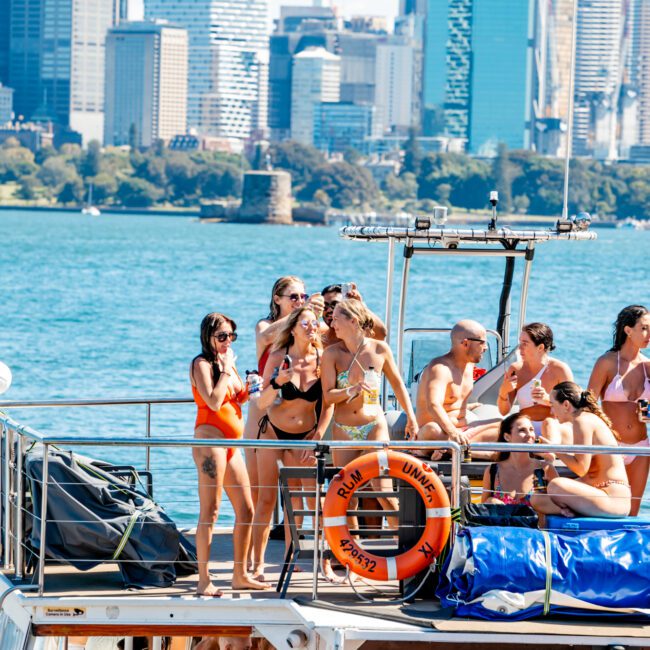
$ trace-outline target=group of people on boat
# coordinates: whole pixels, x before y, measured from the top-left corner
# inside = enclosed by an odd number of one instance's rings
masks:
[[[650,314],[644,306],[632,305],[621,310],[615,322],[612,348],[596,360],[586,391],[577,385],[567,364],[549,356],[555,348],[552,331],[548,325],[536,322],[525,325],[520,333],[517,358],[506,370],[498,394],[497,405],[500,417],[482,419],[475,414],[482,405],[469,403],[474,383],[474,371],[487,347],[486,330],[475,321],[461,321],[451,331],[451,351],[429,362],[421,375],[416,402],[420,440],[451,440],[466,445],[476,442],[537,442],[564,445],[648,446],[647,425],[640,417],[640,403],[650,400],[650,361],[641,352],[650,345]],[[483,501],[495,503],[527,503],[546,514],[601,516],[622,516],[638,514],[648,476],[649,456],[628,455],[505,453],[498,454],[497,462],[485,469]],[[543,494],[532,494],[535,469],[541,470],[548,485]],[[558,459],[579,478],[559,477],[553,464]],[[484,458],[492,460],[492,455],[484,453]]]
[[[199,569],[198,594],[220,596],[208,570],[212,534],[224,488],[235,512],[233,589],[265,589],[265,553],[277,498],[278,460],[289,466],[314,465],[313,452],[290,449],[277,442],[321,439],[327,434],[342,441],[390,440],[387,422],[377,397],[381,378],[386,377],[406,418],[405,436],[412,440],[450,440],[465,445],[483,441],[536,442],[594,445],[648,444],[646,428],[637,416],[637,400],[650,398],[650,362],[640,351],[650,344],[650,313],[642,306],[625,307],[616,320],[613,348],[597,360],[586,392],[574,383],[569,365],[549,356],[554,347],[552,330],[543,323],[528,323],[520,333],[518,358],[506,371],[497,401],[501,417],[482,418],[480,405],[470,403],[476,368],[487,348],[486,330],[479,323],[465,319],[453,326],[449,353],[432,360],[421,373],[414,407],[385,338],[386,326],[365,304],[355,285],[328,284],[321,292],[307,295],[303,281],[294,276],[283,276],[273,286],[268,316],[257,323],[255,335],[261,390],[250,400],[245,424],[241,406],[249,397],[246,383],[237,371],[232,346],[238,337],[234,319],[218,312],[206,315],[201,325],[201,352],[191,363],[190,378],[197,407],[196,439],[246,439],[274,442],[258,449],[246,448],[245,459],[238,450],[225,447],[195,447],[193,453],[199,476],[200,512],[196,540]],[[638,511],[648,472],[648,457],[632,457],[628,465],[621,455],[514,453],[501,453],[484,476],[484,500],[502,503],[527,502],[546,514],[624,516]],[[332,459],[335,466],[346,465],[363,451],[336,448]],[[533,493],[532,485],[536,470],[543,471],[547,491]],[[578,478],[559,477],[553,463],[561,460]],[[380,501],[384,509],[395,509],[392,498]]]

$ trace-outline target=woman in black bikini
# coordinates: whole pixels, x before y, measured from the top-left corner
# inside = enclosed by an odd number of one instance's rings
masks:
[[[320,325],[316,315],[310,306],[303,306],[292,313],[278,333],[264,371],[264,389],[258,401],[258,407],[266,414],[259,420],[259,440],[301,440],[322,438],[331,418],[332,407],[323,408],[322,391],[320,376],[321,348]],[[277,460],[281,459],[285,465],[310,465],[314,462],[308,455],[298,450],[284,449],[258,449],[259,490],[253,525],[253,555],[255,559],[253,574],[258,580],[263,578],[265,551],[268,539],[272,514],[276,504],[278,473]]]

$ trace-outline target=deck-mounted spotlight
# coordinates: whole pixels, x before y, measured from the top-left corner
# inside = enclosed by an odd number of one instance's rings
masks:
[[[558,219],[556,223],[556,231],[559,233],[566,233],[571,232],[574,228],[574,222],[570,219]]]
[[[497,214],[496,209],[498,202],[498,191],[494,190],[490,192],[489,197],[489,201],[492,206],[492,217],[490,222],[488,226],[488,230],[493,231],[497,229]]]
[[[416,230],[428,230],[431,226],[431,217],[424,215],[418,215],[415,219],[414,225]]]
[[[447,220],[447,215],[448,209],[444,206],[435,206],[433,209],[433,220],[436,225],[440,226],[444,226]]]

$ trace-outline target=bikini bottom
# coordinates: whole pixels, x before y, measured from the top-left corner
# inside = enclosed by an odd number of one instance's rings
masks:
[[[642,447],[646,447],[650,446],[650,439],[645,438],[640,441],[632,444],[628,446]],[[624,464],[627,465],[631,464],[637,457],[636,455],[625,455],[624,458]]]
[[[308,431],[296,433],[288,432],[278,428],[275,424],[271,423],[268,415],[264,415],[258,422],[258,432],[257,439],[260,439],[261,435],[267,431],[269,423],[270,424],[278,440],[304,440],[307,436],[315,431],[317,425],[315,425]]]
[[[368,423],[357,425],[346,425],[335,422],[333,424],[349,436],[351,440],[358,441],[366,441],[369,435],[376,425],[379,419],[378,418]]]
[[[630,488],[630,486],[628,482],[620,480],[608,480],[595,484],[592,486],[598,489],[603,490],[612,485],[621,485]]]

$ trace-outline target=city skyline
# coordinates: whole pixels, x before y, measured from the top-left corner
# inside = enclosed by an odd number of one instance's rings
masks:
[[[26,123],[54,130],[56,139],[87,145],[92,139],[108,145],[128,142],[144,148],[162,139],[166,144],[184,136],[199,137],[194,147],[219,147],[232,152],[251,151],[261,142],[292,139],[337,155],[346,144],[337,131],[353,133],[358,151],[386,153],[401,148],[413,129],[426,151],[464,151],[480,157],[495,156],[502,145],[559,157],[568,149],[575,155],[603,160],[633,159],[639,148],[649,148],[650,49],[646,26],[650,25],[650,0],[406,0],[392,0],[373,5],[370,14],[358,0],[178,0],[3,0],[1,16],[8,17],[9,29],[0,30],[0,80],[4,115],[14,115],[18,127]],[[186,32],[186,53],[153,44],[162,32],[138,21],[155,21]],[[568,115],[570,53],[574,30],[576,34],[573,114]],[[329,62],[335,61],[336,76],[324,71]],[[111,58],[105,57],[111,33]],[[147,32],[150,36],[136,36],[133,29]],[[268,31],[270,18],[275,16],[272,33]]]

